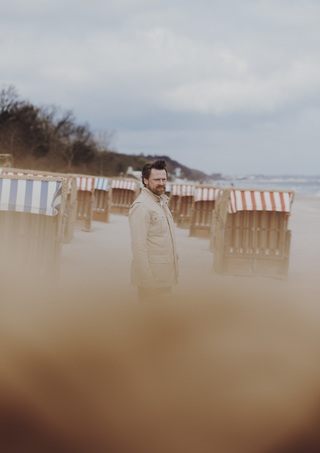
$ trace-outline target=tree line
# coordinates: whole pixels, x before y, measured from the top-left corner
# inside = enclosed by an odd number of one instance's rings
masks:
[[[114,167],[112,155],[116,154],[108,149],[108,143],[102,148],[95,138],[92,132],[87,124],[78,124],[71,110],[65,111],[56,106],[38,107],[25,100],[20,99],[15,88],[11,86],[0,91],[0,152],[12,155],[15,167],[20,168],[42,169],[59,172],[80,172],[100,175],[119,172],[118,168]]]
[[[88,124],[78,124],[72,111],[62,109],[56,106],[37,107],[29,102],[20,98],[14,85],[7,88],[2,88],[0,94],[0,153],[11,154],[15,167],[19,168],[50,171],[54,172],[87,174],[101,176],[117,176],[125,173],[129,165],[135,170],[141,170],[145,163],[156,158],[163,158],[167,160],[169,173],[178,167],[182,168],[184,175],[190,179],[197,179],[205,177],[204,173],[190,169],[172,160],[167,156],[158,156],[130,155],[118,153],[110,148],[111,133],[105,132],[99,140],[94,136]]]

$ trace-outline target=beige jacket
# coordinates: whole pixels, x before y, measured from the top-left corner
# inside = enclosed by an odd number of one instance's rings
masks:
[[[175,232],[173,219],[168,207],[169,198],[163,194],[162,198],[164,199],[163,206],[160,205],[160,197],[154,194],[148,189],[144,187],[139,196],[132,205],[129,212],[129,219],[131,234],[131,241],[133,257],[131,268],[131,283],[136,286],[145,288],[160,287],[169,287],[178,283],[178,256],[176,250]]]

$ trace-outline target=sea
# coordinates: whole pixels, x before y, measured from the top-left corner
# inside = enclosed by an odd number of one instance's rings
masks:
[[[224,187],[228,187],[232,186],[236,188],[261,189],[275,190],[293,190],[297,194],[317,196],[320,197],[320,176],[313,178],[270,178],[256,179],[251,177],[245,178],[238,178],[214,181],[214,185]]]

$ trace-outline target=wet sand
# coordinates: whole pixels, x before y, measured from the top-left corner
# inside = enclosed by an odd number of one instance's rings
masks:
[[[313,289],[319,289],[320,261],[320,235],[319,231],[320,219],[320,197],[302,196],[296,195],[292,207],[292,213],[288,223],[292,233],[291,247],[288,280],[280,281],[273,278],[221,276],[216,274],[213,270],[213,254],[209,249],[209,239],[189,238],[189,230],[176,228],[177,247],[179,255],[180,277],[178,286],[174,288],[174,293],[187,292],[205,287],[212,288],[213,293],[216,286],[232,286],[242,284],[246,286],[262,285],[281,289],[298,287],[302,290]],[[126,300],[131,299],[136,301],[136,289],[130,285],[130,273],[131,253],[129,224],[127,216],[115,215],[110,214],[110,223],[92,222],[92,231],[88,233],[81,230],[81,224],[77,222],[74,239],[70,243],[63,246],[63,252],[61,274],[61,284],[87,288],[99,288],[107,295],[115,292]]]

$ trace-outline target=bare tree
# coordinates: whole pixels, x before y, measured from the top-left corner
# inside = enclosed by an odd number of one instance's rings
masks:
[[[98,154],[97,156],[98,166],[100,176],[104,175],[106,156],[107,152],[114,152],[113,146],[112,146],[115,139],[115,131],[97,130],[99,131],[95,131],[95,141],[97,146]]]
[[[7,88],[2,88],[0,92],[0,113],[1,117],[4,113],[9,112],[10,112],[17,109],[21,103],[18,100],[18,95],[17,91],[13,85],[11,85]]]

